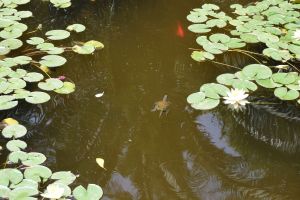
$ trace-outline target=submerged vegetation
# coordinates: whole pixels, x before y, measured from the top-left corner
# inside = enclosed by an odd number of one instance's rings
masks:
[[[75,91],[75,85],[72,81],[65,77],[61,76],[54,78],[50,76],[51,69],[62,66],[66,63],[67,59],[60,54],[70,51],[80,54],[91,54],[95,51],[104,47],[102,43],[94,40],[86,42],[80,42],[76,45],[72,47],[68,47],[60,45],[55,45],[51,43],[68,38],[72,32],[79,33],[85,31],[85,26],[81,24],[73,24],[66,27],[66,30],[51,30],[45,32],[45,37],[32,36],[38,31],[42,31],[42,24],[38,26],[34,31],[27,32],[28,26],[20,21],[25,18],[33,17],[32,12],[16,10],[19,6],[29,3],[31,0],[0,0],[0,39],[0,54],[1,58],[0,63],[0,110],[5,110],[10,109],[18,105],[18,102],[24,100],[29,103],[34,104],[40,104],[50,100],[49,92],[53,92],[61,94],[69,94]],[[3,128],[1,136],[7,141],[5,153],[9,151],[7,160],[3,165],[3,169],[0,169],[0,199],[20,200],[43,199],[67,199],[74,198],[80,200],[100,199],[103,193],[101,187],[90,183],[86,189],[82,186],[78,186],[72,191],[69,186],[74,182],[77,176],[68,171],[62,171],[53,173],[48,167],[42,165],[46,160],[45,154],[35,152],[26,152],[27,143],[20,139],[26,135],[27,129],[23,126],[13,119],[7,119],[2,122]],[[71,0],[49,0],[56,8],[68,8],[71,4]]]
[[[217,5],[211,4],[205,4],[200,8],[193,9],[187,17],[188,21],[194,23],[187,28],[197,34],[202,34],[197,37],[196,41],[200,48],[193,49],[191,57],[198,62],[209,61],[239,70],[235,73],[225,73],[217,77],[217,83],[210,83],[202,85],[199,91],[190,95],[187,100],[193,108],[201,110],[206,110],[214,108],[220,104],[222,98],[225,99],[224,103],[229,104],[235,109],[244,107],[246,103],[241,104],[236,102],[244,100],[249,95],[245,93],[255,92],[260,86],[262,88],[273,89],[275,96],[282,100],[296,100],[300,103],[299,97],[300,83],[299,68],[297,67],[300,57],[300,12],[299,14],[300,4],[296,4],[283,0],[262,0],[262,1],[243,6],[239,4],[234,4],[230,6],[233,10],[231,17],[223,12]],[[247,56],[257,63],[248,65],[241,69],[239,67],[216,61],[216,56],[228,52],[233,52]],[[261,52],[251,51],[243,48],[250,45],[262,49]]]

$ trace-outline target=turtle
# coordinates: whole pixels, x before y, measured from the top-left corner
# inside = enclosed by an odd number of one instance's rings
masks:
[[[163,99],[159,101],[155,102],[154,107],[151,111],[153,112],[157,111],[161,111],[160,112],[159,116],[160,118],[163,112],[167,112],[168,110],[169,104],[170,106],[170,101],[167,100],[167,97],[169,96],[165,95],[164,95]]]

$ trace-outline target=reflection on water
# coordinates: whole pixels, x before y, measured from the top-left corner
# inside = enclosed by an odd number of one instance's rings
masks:
[[[201,84],[213,81],[217,74],[224,72],[224,68],[207,63],[194,63],[190,57],[189,47],[196,47],[194,34],[186,32],[184,39],[176,35],[178,21],[186,31],[187,23],[185,17],[191,8],[199,6],[201,2],[194,0],[187,1],[155,0],[98,0],[94,2],[77,0],[69,11],[58,11],[42,1],[35,1],[31,7],[36,15],[31,26],[43,23],[44,29],[39,35],[50,29],[63,28],[72,23],[84,23],[88,30],[82,34],[75,34],[73,38],[78,41],[93,39],[101,41],[105,44],[105,49],[90,56],[80,56],[68,55],[69,61],[67,65],[54,71],[52,76],[66,75],[76,83],[77,89],[75,93],[67,96],[55,95],[50,102],[41,106],[31,106],[25,104],[21,107],[5,114],[18,119],[30,129],[30,145],[33,149],[45,153],[49,159],[47,164],[55,169],[64,170],[71,170],[81,175],[78,183],[84,184],[91,182],[102,185],[105,192],[105,199],[155,199],[297,199],[300,194],[298,187],[300,183],[299,134],[299,118],[296,112],[298,108],[279,105],[261,105],[249,106],[245,113],[233,113],[224,107],[208,112],[198,112],[186,107],[186,96],[199,88]],[[169,114],[160,118],[157,113],[150,112],[154,102],[162,98],[166,93],[171,103]],[[252,61],[239,55],[228,55],[217,58],[241,66]],[[108,170],[104,171],[94,162],[96,157],[102,157]],[[211,0],[223,8],[236,1]],[[106,92],[102,98],[95,98],[94,95],[102,91]],[[238,1],[244,3],[249,1]]]

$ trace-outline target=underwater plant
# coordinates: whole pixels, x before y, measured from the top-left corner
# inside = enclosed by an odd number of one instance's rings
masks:
[[[217,77],[217,83],[210,83],[202,85],[199,91],[188,96],[187,100],[193,108],[201,110],[206,110],[214,108],[220,104],[221,99],[225,99],[224,103],[232,106],[237,109],[245,106],[241,104],[236,104],[236,101],[228,101],[228,98],[232,98],[233,91],[239,91],[240,95],[256,91],[260,87],[274,90],[274,95],[284,101],[295,100],[299,103],[300,79],[298,65],[300,57],[300,4],[296,4],[285,0],[264,0],[244,6],[238,4],[234,4],[229,7],[233,9],[231,16],[220,10],[219,6],[212,4],[205,4],[200,8],[193,9],[187,17],[188,21],[194,23],[187,28],[198,35],[196,41],[200,48],[192,48],[193,51],[191,56],[194,60],[199,62],[208,61],[219,64],[239,70],[235,73],[225,73]],[[216,56],[228,52],[234,52],[244,54],[252,59],[257,63],[248,65],[241,69],[241,68],[220,62],[215,60]],[[244,49],[249,44],[256,45],[263,50],[260,52],[256,52]],[[262,63],[262,59],[268,63],[274,64],[269,66]]]

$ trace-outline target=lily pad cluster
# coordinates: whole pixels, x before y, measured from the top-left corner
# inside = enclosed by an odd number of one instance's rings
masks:
[[[190,103],[193,108],[200,110],[208,110],[214,108],[220,104],[222,98],[227,97],[231,89],[238,89],[248,93],[254,92],[260,87],[273,90],[275,96],[281,100],[287,101],[296,100],[300,104],[299,94],[300,88],[300,75],[296,72],[273,72],[270,67],[260,64],[251,64],[246,66],[241,70],[235,73],[226,73],[219,75],[216,79],[217,83],[208,83],[201,86],[200,90],[188,96],[187,99],[188,103]]]
[[[93,184],[89,184],[86,188],[80,185],[72,189],[70,189],[77,177],[76,175],[69,171],[62,171],[54,172],[44,165],[46,158],[44,154],[37,152],[30,152],[26,149],[28,144],[22,139],[27,133],[27,128],[19,124],[14,119],[14,123],[6,126],[2,131],[1,136],[7,139],[6,148],[10,153],[9,154],[4,169],[0,169],[0,199],[19,200],[29,199],[34,200],[45,198],[50,199],[65,199],[90,200],[98,200],[102,197],[103,192],[100,186]]]
[[[76,34],[84,31],[87,28],[81,24],[72,24],[66,27],[65,30],[56,29],[44,32],[44,37],[32,35],[41,29],[39,28],[26,34],[28,28],[27,25],[21,22],[22,19],[34,16],[30,11],[17,11],[18,5],[29,3],[31,0],[0,0],[0,89],[0,110],[6,110],[17,106],[19,101],[24,100],[29,103],[34,104],[39,104],[47,102],[50,98],[49,91],[61,94],[69,94],[75,91],[75,85],[72,81],[62,80],[50,76],[51,68],[56,68],[64,65],[68,61],[62,54],[67,51],[72,51],[79,54],[92,54],[97,50],[101,49],[105,46],[100,42],[93,40],[86,42],[79,42],[72,47],[56,46],[53,42],[66,39],[70,37],[72,33]],[[51,2],[59,7],[66,8],[71,2],[67,0],[51,0]]]
[[[187,28],[198,35],[196,42],[200,45],[200,49],[192,52],[192,58],[197,61],[213,60],[215,55],[224,53],[229,50],[233,50],[242,48],[249,44],[254,44],[259,43],[265,45],[261,53],[264,56],[280,62],[293,61],[300,58],[300,38],[295,33],[300,27],[300,4],[294,4],[285,0],[262,0],[245,6],[238,4],[234,4],[230,6],[234,11],[229,15],[222,11],[217,5],[211,4],[205,4],[200,8],[193,9],[187,17],[188,21],[194,23]]]

